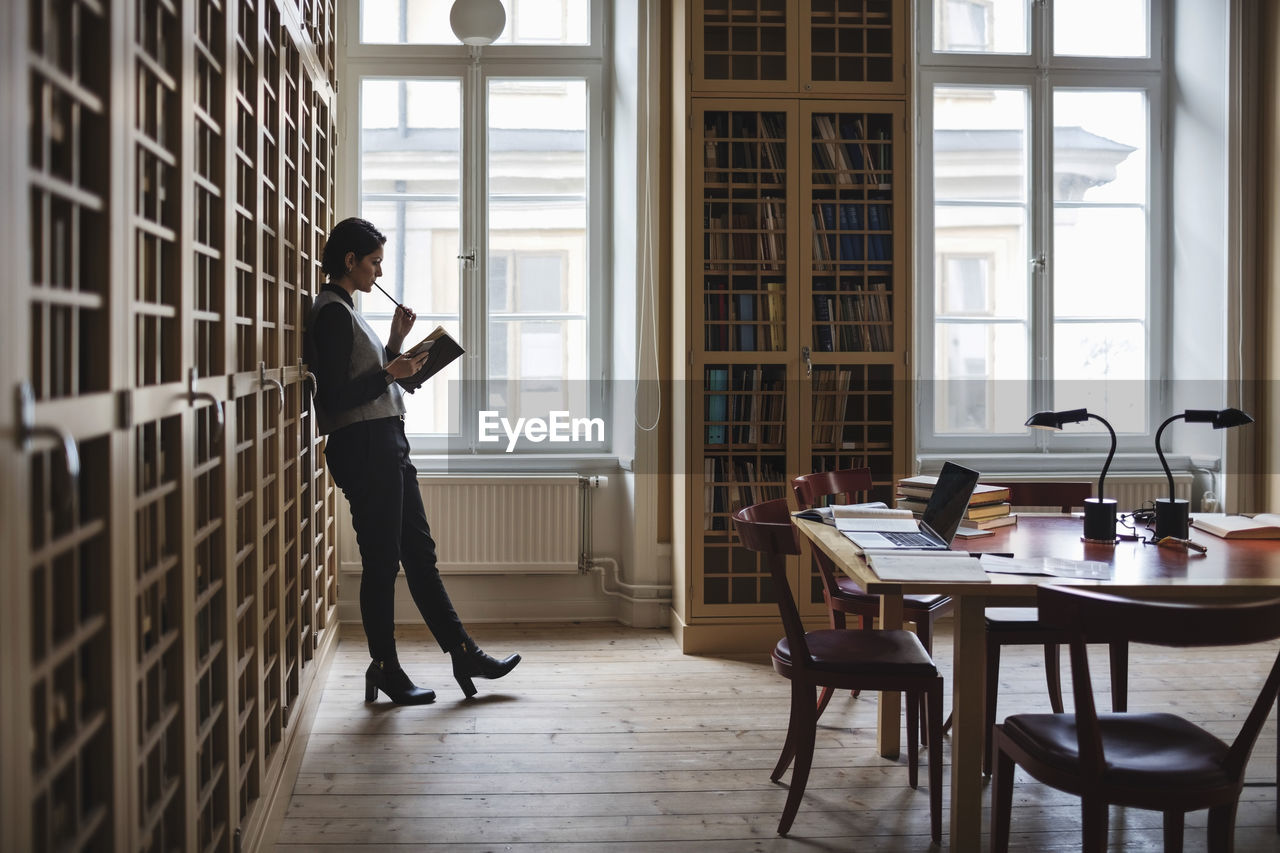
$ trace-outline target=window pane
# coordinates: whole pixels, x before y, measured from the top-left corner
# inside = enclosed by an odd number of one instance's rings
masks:
[[[458,253],[460,173],[460,123],[461,89],[459,80],[363,80],[361,86],[361,214],[387,236],[380,287],[417,312],[418,319],[407,343],[414,343],[440,324],[459,337],[459,298]],[[457,432],[457,405],[449,397],[456,393],[459,361],[414,394],[406,396],[408,432],[437,433]],[[362,300],[361,311],[385,340],[394,304],[376,290]]]
[[[1024,324],[950,323],[941,322],[935,325],[935,379],[933,390],[936,432],[940,434],[959,434],[1022,433],[1028,409],[1028,357],[1026,328]]]
[[[1054,326],[1055,409],[1086,408],[1096,412],[1102,412],[1117,432],[1145,432],[1148,428],[1146,417],[1146,343],[1144,326],[1138,323],[1059,323]]]
[[[421,44],[460,45],[448,21],[453,0],[361,0],[361,42],[369,44]],[[503,0],[506,17],[505,28],[494,44],[586,45],[590,43],[590,0]]]
[[[1148,193],[1148,106],[1143,91],[1055,89],[1053,98],[1054,122],[1054,199],[1059,202],[1112,202],[1145,205]]]
[[[1131,208],[1097,208],[1059,207],[1055,212],[1054,315],[1059,319],[1074,317],[1124,317],[1141,321],[1145,319],[1147,299],[1147,224],[1142,210]]]
[[[565,380],[579,383],[587,378],[587,229],[586,84],[582,79],[490,79],[488,93],[489,240],[490,350],[489,379],[496,381],[491,391],[505,395],[512,404],[512,389],[497,390],[496,380],[523,382],[526,401],[528,392],[567,394]],[[518,414],[546,417],[545,408],[540,415],[527,411]]]
[[[1024,208],[974,205],[937,205],[935,209],[935,312],[940,320],[959,315],[968,316],[981,315],[996,318],[1025,320],[1027,316],[1029,277],[1026,212]],[[960,289],[965,289],[962,302]],[[962,284],[958,276],[966,277]]]
[[[1028,54],[1028,22],[1026,14],[1028,3],[1024,0],[934,0],[934,51],[939,52],[962,52]]]
[[[1017,88],[938,87],[934,90],[934,188],[936,201],[982,200],[1004,203],[1025,201],[1027,182],[1027,90]]]
[[[1149,0],[1059,0],[1053,7],[1054,34],[1054,54],[1061,55],[1103,57],[1148,57]]]

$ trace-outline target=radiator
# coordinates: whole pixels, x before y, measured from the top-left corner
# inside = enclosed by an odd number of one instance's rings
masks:
[[[1116,499],[1117,509],[1121,514],[1151,505],[1155,498],[1168,498],[1168,480],[1164,475],[1140,474],[1109,474],[1105,480],[1106,497]],[[1012,474],[1008,475],[984,475],[984,479],[994,482],[1041,481],[1076,481],[1085,480],[1092,483],[1096,492],[1097,478],[1082,476],[1078,474],[1045,474],[1025,475]],[[1187,472],[1174,472],[1175,497],[1190,501],[1194,475]],[[1059,511],[1060,507],[1034,507],[1025,510]]]
[[[421,478],[420,485],[424,504],[438,550],[438,564],[442,573],[461,574],[578,573],[583,549],[583,533],[587,494],[577,473],[533,475],[456,475]]]

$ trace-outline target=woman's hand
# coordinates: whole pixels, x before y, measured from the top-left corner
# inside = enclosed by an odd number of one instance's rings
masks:
[[[416,312],[404,305],[399,305],[395,311],[391,322],[388,345],[393,351],[399,351],[402,347],[404,339],[416,322]]]
[[[429,348],[415,355],[403,354],[384,366],[384,370],[396,380],[404,379],[415,375],[425,363],[430,353]]]

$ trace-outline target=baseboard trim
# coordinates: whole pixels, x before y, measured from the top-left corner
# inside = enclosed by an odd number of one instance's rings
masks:
[[[266,779],[266,790],[243,824],[239,849],[246,851],[268,851],[273,849],[288,811],[292,795],[332,662],[342,633],[341,623],[337,623],[324,633],[310,667],[304,673],[304,682],[299,693],[300,708],[293,724],[285,730],[280,754],[282,759],[277,765],[279,772]]]

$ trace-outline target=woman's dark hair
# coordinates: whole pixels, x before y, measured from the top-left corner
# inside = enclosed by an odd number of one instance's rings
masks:
[[[386,242],[386,238],[372,223],[360,218],[352,217],[339,222],[330,233],[324,247],[322,257],[322,269],[331,281],[336,281],[346,274],[345,257],[350,252],[355,254],[357,261],[376,250]]]

